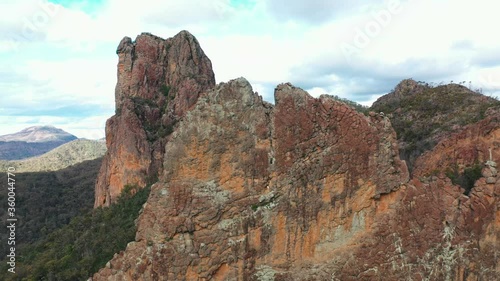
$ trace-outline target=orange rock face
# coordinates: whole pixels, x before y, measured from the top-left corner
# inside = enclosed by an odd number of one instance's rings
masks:
[[[470,125],[459,132],[442,141],[431,151],[426,153],[417,159],[415,166],[414,175],[417,177],[443,172],[456,164],[459,170],[477,163],[482,164],[490,160],[500,159],[500,114],[495,114],[475,124]]]
[[[500,232],[499,205],[500,187],[495,168],[498,158],[495,144],[496,130],[478,131],[473,142],[450,141],[447,149],[459,151],[466,144],[493,153],[480,178],[468,195],[442,174],[421,181],[416,178],[410,179],[406,163],[400,160],[396,136],[388,118],[376,113],[365,116],[328,96],[315,98],[288,83],[279,85],[275,90],[275,106],[262,101],[243,77],[219,85],[202,95],[179,123],[166,144],[159,181],[152,186],[151,193],[139,218],[136,239],[93,276],[93,280],[398,280],[496,280],[500,271],[500,245],[498,238]],[[421,163],[439,161],[439,144]],[[482,128],[497,128],[485,124]],[[438,162],[445,166],[452,162]]]
[[[304,280],[305,276],[315,276],[315,281],[343,274],[338,259],[349,256],[359,249],[361,241],[369,241],[370,233],[376,231],[377,206],[404,183],[408,182],[407,166],[398,158],[395,135],[387,118],[376,115],[365,117],[349,107],[326,96],[316,99],[289,84],[282,84],[276,88],[276,107],[266,103],[254,93],[246,80],[238,79],[219,86],[199,99],[195,107],[184,118],[166,146],[164,169],[160,182],[153,186],[152,193],[139,221],[137,240],[95,276],[96,280],[114,278],[136,280],[250,280],[272,276],[277,280]],[[391,210],[380,211],[380,217]],[[135,257],[140,257],[141,262],[137,264]]]
[[[121,41],[117,49],[118,59],[118,80],[115,93],[116,105],[116,114],[106,122],[106,136],[108,151],[104,159],[96,185],[95,207],[108,206],[118,197],[126,184],[144,186],[157,178],[162,166],[165,143],[175,124],[196,101],[201,93],[215,85],[215,80],[210,61],[201,48],[197,40],[185,30],[173,37],[165,40],[147,33],[140,34],[133,43],[127,36]]]

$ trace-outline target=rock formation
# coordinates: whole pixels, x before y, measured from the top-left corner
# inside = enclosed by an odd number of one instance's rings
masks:
[[[92,280],[455,280],[495,280],[500,270],[499,252],[500,216],[499,205],[500,187],[495,168],[498,159],[495,118],[480,126],[469,146],[490,152],[486,158],[481,151],[478,161],[486,161],[483,172],[468,195],[442,173],[419,179],[410,177],[405,161],[400,160],[396,135],[387,116],[372,112],[366,116],[326,95],[316,98],[288,83],[278,85],[275,91],[275,105],[264,102],[243,77],[221,84],[200,95],[195,105],[187,111],[166,143],[158,182],[153,184],[150,195],[137,222],[136,239],[93,276]],[[457,151],[464,145],[458,137],[442,147]],[[441,145],[437,145],[428,155],[440,154]],[[430,162],[444,158],[427,156]]]
[[[428,176],[434,174],[442,173],[456,165],[461,172],[465,167],[469,167],[476,164],[483,164],[490,160],[500,159],[500,124],[500,114],[495,114],[486,118],[480,122],[469,125],[460,131],[453,134],[436,145],[433,150],[426,153],[417,159],[413,173],[415,177]]]
[[[188,112],[166,146],[164,172],[159,183],[154,185],[140,221],[137,237],[138,243],[132,243],[124,254],[100,274],[105,277],[116,269],[130,269],[117,273],[119,278],[146,278],[176,280],[203,278],[219,280],[245,278],[259,273],[262,266],[286,271],[294,267],[306,257],[314,261],[316,256],[322,259],[329,255],[329,249],[349,243],[365,226],[366,213],[364,209],[371,206],[371,201],[397,188],[409,179],[406,166],[398,157],[394,133],[387,118],[376,116],[369,118],[359,114],[349,107],[327,96],[315,100],[305,92],[288,84],[278,86],[275,93],[276,107],[263,102],[245,79],[241,78],[219,86],[199,99],[194,109]],[[130,268],[128,257],[139,255],[143,262]],[[144,255],[149,247],[151,255]]]
[[[398,142],[401,158],[406,160],[411,172],[416,160],[421,154],[432,149],[439,142],[449,137],[451,133],[460,132],[466,125],[475,123],[492,114],[500,108],[500,102],[490,97],[485,96],[459,84],[453,84],[434,86],[422,82],[418,82],[411,79],[405,79],[397,85],[393,91],[381,97],[372,105],[371,110],[387,114],[398,136]]]
[[[195,37],[185,30],[173,37],[165,40],[156,36],[146,33],[139,35],[134,42],[128,37],[123,38],[117,49],[118,59],[118,80],[115,92],[116,114],[106,122],[106,138],[108,151],[103,161],[96,185],[95,206],[107,206],[115,200],[125,185],[137,185],[143,187],[149,182],[154,182],[161,168],[166,140],[176,123],[197,100],[199,94],[215,85],[215,80],[210,60],[204,53]]]

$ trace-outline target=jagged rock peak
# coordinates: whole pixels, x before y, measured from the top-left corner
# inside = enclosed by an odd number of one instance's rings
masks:
[[[255,96],[257,96],[248,80],[243,77],[239,77],[231,80],[226,83],[220,83],[214,91],[218,94],[215,95],[219,97],[219,93],[222,92],[222,96],[225,101],[242,101],[244,104],[254,99]],[[232,91],[227,92],[221,91],[226,88],[236,89]]]
[[[164,41],[168,40],[161,37],[148,32],[142,32],[140,35],[139,34],[134,42],[130,37],[126,36],[121,40],[117,48],[117,54],[118,54],[125,51],[127,46],[132,45],[140,38],[148,38],[159,41]],[[187,39],[188,40],[192,40],[196,42],[196,44],[199,44],[197,40],[189,31],[185,30],[184,30],[180,32],[173,38],[178,37],[183,37]]]
[[[104,159],[96,185],[96,197],[95,206],[109,205],[116,199],[125,185],[129,184],[143,186],[156,179],[161,168],[165,144],[175,125],[196,102],[200,94],[216,86],[211,62],[202,49],[197,39],[187,31],[181,31],[172,38],[164,39],[149,33],[139,34],[134,41],[129,37],[123,37],[117,48],[118,60],[117,73],[118,79],[115,90],[115,100],[116,114],[106,122],[106,136],[108,151]]]
[[[409,79],[405,79],[403,80],[395,87],[394,92],[400,94],[405,95],[413,93],[413,92],[421,86],[418,82],[410,78]]]
[[[123,37],[116,51],[119,56],[118,71],[118,81],[116,89],[116,108],[120,109],[126,97],[137,97],[154,100],[161,99],[165,93],[161,91],[163,86],[176,91],[186,87],[181,83],[190,83],[194,82],[205,89],[215,86],[215,78],[210,60],[205,54],[196,38],[187,31],[181,31],[172,38],[164,39],[149,33],[142,33],[133,42],[130,37]],[[182,94],[188,94],[188,104],[192,105],[196,98],[186,92]],[[196,86],[193,92],[199,92]],[[195,80],[190,82],[186,80]]]
[[[372,107],[376,107],[382,104],[396,102],[402,99],[407,96],[420,93],[429,87],[428,85],[422,84],[410,78],[411,79],[405,79],[400,82],[391,92],[379,98],[373,103]]]
[[[278,85],[275,89],[275,93],[274,94],[275,98],[275,102],[278,103],[284,98],[289,95],[291,95],[295,101],[303,103],[305,99],[312,98],[306,91],[298,87],[296,87],[289,82],[285,83],[283,83]]]
[[[137,221],[137,231],[134,242],[129,243],[125,251],[118,252],[91,280],[390,280],[420,279],[425,276],[433,280],[495,280],[498,270],[499,235],[498,200],[500,193],[496,170],[482,170],[485,177],[478,180],[468,197],[446,177],[434,177],[426,183],[414,178],[410,181],[406,163],[400,159],[396,134],[387,115],[372,113],[366,117],[345,104],[328,97],[314,98],[301,89],[287,83],[278,85],[275,90],[276,104],[271,106],[261,100],[244,78],[235,79],[204,91],[177,124],[174,132],[165,139],[143,141],[150,135],[140,126],[147,116],[155,116],[155,105],[137,103],[137,97],[145,98],[146,88],[155,85],[149,78],[136,88],[125,88],[124,111],[109,122],[109,129],[116,132],[111,143],[123,142],[114,148],[117,157],[106,165],[112,175],[110,187],[132,175],[140,179],[152,174],[155,158],[163,162],[156,169],[161,172]],[[157,55],[163,52],[162,44],[148,48],[148,36],[134,42],[133,55],[158,63]],[[488,132],[478,136],[467,150],[489,150],[500,136],[499,130],[479,130]],[[403,95],[421,87],[408,80],[392,93]],[[175,57],[183,66],[168,64],[173,73],[191,73],[178,70],[186,65],[185,60]],[[499,164],[498,154],[492,151],[490,158]],[[446,157],[449,151],[462,151],[455,146],[441,154]],[[188,74],[184,81],[192,81]]]
[[[132,40],[131,38],[126,36],[120,42],[117,48],[116,53],[119,54],[127,51],[126,48],[130,46],[133,46]]]

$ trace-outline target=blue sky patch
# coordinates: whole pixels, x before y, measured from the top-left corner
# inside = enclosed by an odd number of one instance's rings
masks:
[[[49,2],[50,2],[61,5],[66,8],[77,9],[91,15],[96,13],[100,7],[104,5],[106,1],[104,0],[49,0]]]
[[[254,0],[230,0],[230,5],[237,8],[246,8],[248,9],[254,7],[256,3],[255,2]]]

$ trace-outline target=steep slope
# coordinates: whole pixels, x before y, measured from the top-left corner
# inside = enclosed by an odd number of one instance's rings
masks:
[[[454,181],[468,169],[472,169],[476,170],[474,175],[475,180],[470,181],[467,187],[462,185],[468,193],[473,187],[476,179],[482,175],[481,171],[487,166],[494,171],[492,174],[487,173],[489,182],[493,182],[496,175],[495,167],[490,164],[500,158],[498,148],[500,144],[500,113],[495,113],[477,123],[471,124],[452,134],[438,143],[433,150],[426,152],[415,161],[415,168],[413,173],[415,177],[426,177],[445,174]]]
[[[24,129],[17,133],[0,136],[0,159],[5,160],[15,160],[27,158],[40,155],[49,151],[67,142],[77,139],[77,137],[52,126],[36,126]]]
[[[142,189],[125,189],[115,204],[105,208],[92,209],[92,197],[82,198],[85,205],[76,216],[72,217],[70,222],[61,226],[50,232],[43,228],[43,235],[31,243],[23,244],[17,253],[16,274],[12,274],[7,270],[9,266],[4,260],[0,266],[0,280],[8,281],[31,280],[37,280],[85,281],[108,262],[116,252],[123,250],[129,242],[134,240],[136,230],[135,221],[141,208],[147,199],[150,189],[147,187]],[[60,213],[65,214],[65,210],[60,210]]]
[[[127,36],[121,41],[117,49],[118,59],[118,80],[115,93],[116,105],[116,114],[106,122],[107,153],[105,157],[96,183],[95,206],[107,206],[113,202],[126,184],[135,184],[143,186],[156,180],[161,170],[166,140],[176,123],[196,101],[200,93],[214,86],[215,80],[210,61],[201,48],[197,40],[188,31],[183,31],[173,37],[165,40],[148,33],[140,34],[133,43]]]
[[[462,85],[455,84],[443,85],[434,87],[411,79],[406,79],[399,83],[392,92],[380,98],[372,105],[371,111],[387,113],[398,136],[401,157],[406,160],[411,171],[416,160],[422,153],[431,149],[440,141],[447,137],[453,132],[459,132],[464,126],[480,121],[490,113],[500,109],[500,102],[470,90]]]
[[[106,145],[104,141],[99,141],[82,139],[78,139],[73,141],[63,144],[46,153],[39,156],[29,158],[21,160],[5,161],[0,160],[0,169],[5,170],[9,167],[14,167],[17,173],[24,172],[56,171],[84,161],[91,160],[104,156],[106,149]]]
[[[24,253],[23,248],[29,243],[36,241],[56,229],[68,223],[71,218],[92,209],[95,179],[97,175],[102,159],[86,161],[58,171],[30,173],[15,173],[16,193],[16,213],[18,220],[16,231],[16,248],[19,253]],[[5,187],[0,193],[1,202],[7,202],[7,191]],[[4,222],[7,217],[7,208],[0,208],[0,217]],[[5,254],[9,245],[2,243],[0,251]],[[0,181],[7,183],[6,173],[0,173]],[[3,241],[7,241],[7,232],[3,231],[0,236]],[[5,270],[1,272],[10,274]]]

